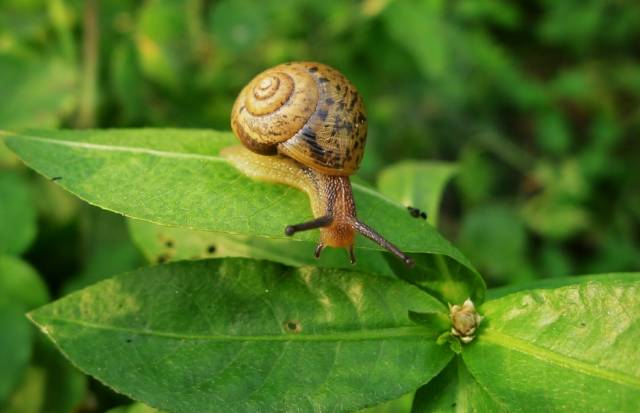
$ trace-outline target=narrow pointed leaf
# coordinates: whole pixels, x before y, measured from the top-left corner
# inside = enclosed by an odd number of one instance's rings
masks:
[[[423,312],[446,311],[443,305],[426,293],[399,280],[336,270],[321,270],[308,267],[296,270],[269,262],[238,259],[187,261],[148,268],[114,277],[32,312],[31,318],[79,368],[115,389],[152,407],[173,412],[318,411],[351,411],[398,397],[426,382],[445,366],[452,356],[448,349],[435,343],[437,333],[409,321],[408,310]]]
[[[185,227],[193,229],[284,239],[284,227],[288,224],[306,221],[312,217],[306,194],[287,186],[263,183],[249,179],[218,155],[221,148],[238,143],[231,133],[197,130],[140,129],[136,130],[32,131],[21,134],[4,134],[7,145],[30,166],[88,202],[128,216],[161,224]],[[360,184],[354,184],[354,193],[360,218],[407,252],[437,254],[443,255],[445,260],[459,263],[465,273],[476,273],[468,260],[432,227],[411,217],[403,206]],[[308,242],[310,252],[318,238],[317,230],[295,235],[293,239]],[[367,240],[359,238],[356,247],[379,250],[378,246]]]
[[[485,303],[480,310],[485,317],[477,340],[463,348],[463,357],[472,375],[491,397],[508,410],[557,412],[574,411],[608,411],[627,412],[640,411],[640,354],[637,350],[640,337],[640,274],[609,275],[598,277],[590,277],[581,283],[575,283],[554,289],[540,289],[517,292]]]

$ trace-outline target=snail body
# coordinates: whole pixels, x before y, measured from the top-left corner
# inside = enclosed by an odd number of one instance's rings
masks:
[[[367,131],[366,112],[360,95],[355,88],[341,73],[326,65],[313,62],[293,62],[280,65],[262,72],[243,88],[234,104],[231,115],[231,128],[243,145],[226,148],[221,154],[248,176],[262,180],[280,183],[299,188],[308,194],[315,220],[285,227],[285,234],[290,236],[300,231],[319,228],[321,233],[320,241],[315,252],[317,258],[325,246],[346,248],[350,254],[351,261],[355,262],[353,247],[356,231],[374,241],[400,258],[408,265],[414,265],[410,258],[372,229],[357,219],[349,176],[356,172],[363,157]]]

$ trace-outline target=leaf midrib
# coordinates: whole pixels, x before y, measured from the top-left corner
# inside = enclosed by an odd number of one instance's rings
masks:
[[[330,342],[337,341],[363,341],[384,339],[418,337],[436,340],[434,333],[421,326],[408,326],[372,329],[314,334],[310,333],[305,333],[274,335],[238,335],[216,334],[205,334],[201,335],[152,330],[143,330],[125,327],[95,323],[83,320],[41,316],[30,314],[29,316],[47,335],[51,335],[48,329],[52,323],[65,323],[92,329],[126,333],[184,340],[231,342],[256,341],[270,342],[307,341],[326,341]]]
[[[620,384],[636,388],[640,390],[640,379],[624,375],[617,372],[603,369],[596,366],[547,349],[495,330],[488,329],[483,331],[480,339],[497,345],[504,348],[522,353],[541,360],[588,375]]]

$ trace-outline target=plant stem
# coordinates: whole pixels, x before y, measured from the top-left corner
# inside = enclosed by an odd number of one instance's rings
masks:
[[[97,15],[98,15],[99,0],[86,0],[85,4],[83,22],[84,30],[82,55],[82,68],[80,90],[78,113],[76,121],[76,127],[81,128],[87,128],[95,126],[96,116],[97,94],[97,78],[98,58],[99,32]]]

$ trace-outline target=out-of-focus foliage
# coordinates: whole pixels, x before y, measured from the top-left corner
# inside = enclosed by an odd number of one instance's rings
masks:
[[[636,137],[640,128],[640,68],[637,45],[640,40],[640,9],[629,1],[541,1],[518,4],[506,1],[470,0],[447,2],[432,0],[399,1],[367,0],[359,2],[294,0],[271,2],[243,0],[204,1],[84,2],[65,0],[4,1],[0,27],[0,72],[5,100],[0,111],[0,126],[7,128],[22,126],[76,126],[81,113],[95,112],[95,127],[161,126],[229,128],[229,109],[238,91],[257,72],[283,61],[310,59],[326,62],[343,71],[361,90],[369,111],[370,135],[361,175],[371,180],[382,166],[406,158],[453,160],[461,162],[452,197],[446,197],[442,228],[451,235],[473,233],[473,220],[457,218],[506,205],[520,232],[523,254],[519,261],[523,273],[543,265],[543,274],[637,269],[640,265],[638,234],[640,172],[633,160],[640,154]],[[98,36],[93,43],[82,36],[87,13],[96,15]],[[487,268],[492,278],[506,284],[511,278],[510,268]],[[84,87],[96,88],[97,100],[94,108],[83,108]],[[464,250],[473,256],[482,254],[482,247],[465,241]],[[484,235],[496,242],[507,227]],[[87,60],[97,62],[94,76],[87,72]],[[95,85],[87,86],[86,79],[95,78]]]
[[[369,114],[369,139],[360,177],[373,182],[383,167],[404,159],[458,162],[455,178],[445,191],[438,223],[494,286],[528,281],[535,276],[554,277],[568,274],[640,270],[640,48],[640,9],[635,1],[578,0],[517,2],[502,0],[364,0],[360,1],[156,0],[135,1],[63,0],[3,0],[0,4],[0,129],[72,127],[193,127],[229,130],[229,110],[239,89],[259,71],[287,60],[317,60],[338,68],[354,82],[363,95]],[[53,184],[26,171],[0,142],[0,255],[0,260],[35,267],[20,273],[35,286],[26,288],[32,302],[3,298],[3,308],[16,312],[35,305],[42,283],[52,297],[143,264],[121,218],[83,205]],[[66,411],[82,402],[84,411],[100,411],[123,402],[94,384],[86,397],[86,380],[70,367],[60,380],[50,378],[58,354],[39,351],[30,334],[25,334],[31,344],[7,385],[15,390],[8,400],[0,400],[0,411],[41,411]],[[52,381],[75,391],[53,392]],[[54,394],[69,394],[65,400],[55,400]]]

